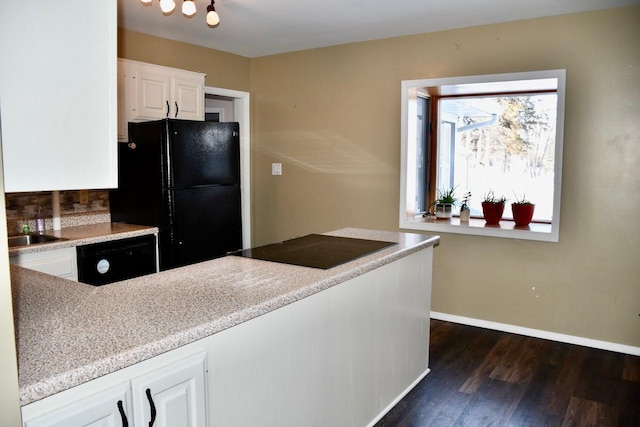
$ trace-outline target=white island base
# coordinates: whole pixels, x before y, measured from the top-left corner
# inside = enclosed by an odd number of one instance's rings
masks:
[[[378,420],[428,372],[429,327],[432,255],[434,248],[430,247],[321,292],[213,336],[207,347],[209,358],[209,401],[211,426],[296,426],[371,426]]]
[[[247,427],[354,426],[361,427],[374,424],[428,373],[429,326],[433,248],[432,244],[323,290],[201,339],[23,406],[23,422],[26,427],[45,425],[57,418],[75,419],[69,411],[71,407],[90,409],[87,403],[107,399],[93,420],[102,420],[100,425],[122,426],[122,412],[126,414],[130,426],[147,426],[152,414],[144,392],[148,387],[152,388],[158,411],[155,426]],[[79,424],[66,422],[59,425],[95,425],[90,422]],[[162,391],[152,384],[165,382]],[[120,400],[122,411],[114,404]],[[260,292],[259,285],[255,285],[254,292]],[[119,396],[110,404],[113,395]]]

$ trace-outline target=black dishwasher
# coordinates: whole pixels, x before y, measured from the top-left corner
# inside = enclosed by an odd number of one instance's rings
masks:
[[[77,248],[78,281],[84,283],[98,286],[157,272],[156,251],[156,235],[151,235],[141,236],[79,246]]]

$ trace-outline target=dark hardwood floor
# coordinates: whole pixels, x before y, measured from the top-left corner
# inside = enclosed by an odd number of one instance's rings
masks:
[[[634,356],[440,321],[431,320],[430,364],[431,372],[378,423],[375,427],[422,426],[574,426],[578,427],[640,426],[640,357]]]

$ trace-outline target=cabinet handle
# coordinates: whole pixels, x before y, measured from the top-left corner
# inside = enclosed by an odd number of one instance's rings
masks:
[[[128,427],[128,421],[126,415],[124,411],[122,399],[117,402],[117,405],[119,412],[121,416],[122,422],[122,427]]]
[[[168,100],[167,99],[166,104],[167,108],[166,117],[167,118],[169,117],[170,107]]]
[[[150,389],[148,387],[146,390],[146,395],[148,399],[150,406],[151,415],[151,419],[149,423],[149,427],[153,427],[156,417],[156,411],[155,404],[154,404]]]
[[[175,118],[177,118],[179,110],[179,108],[176,100],[175,104],[176,110],[175,114]]]

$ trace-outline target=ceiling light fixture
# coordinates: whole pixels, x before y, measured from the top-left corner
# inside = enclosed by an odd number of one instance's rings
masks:
[[[207,6],[207,10],[206,21],[209,26],[215,26],[219,24],[220,20],[219,16],[215,10],[214,4],[214,0],[211,0],[211,5]]]
[[[183,3],[182,8],[182,12],[184,16],[190,17],[196,14],[196,9],[195,2],[192,0],[184,0]]]
[[[220,21],[219,14],[215,11],[214,0],[211,0],[207,7],[206,24],[213,27],[218,25]],[[182,8],[181,9],[184,16],[191,17],[196,14],[196,9],[195,0],[183,0]],[[159,0],[161,11],[162,9],[163,14],[168,15],[174,11],[176,6],[175,0]],[[145,5],[150,5],[154,0],[139,0]]]
[[[175,2],[172,0],[160,0],[160,6],[163,13],[168,14],[172,12],[175,8]]]

